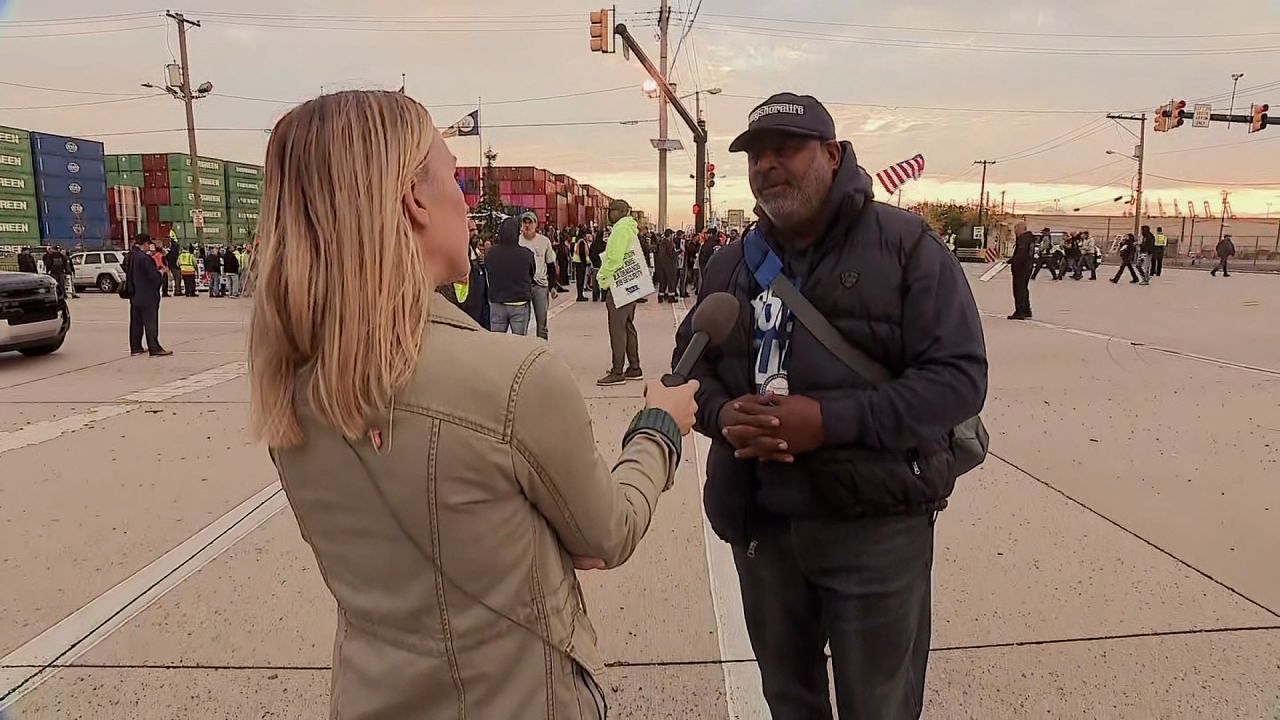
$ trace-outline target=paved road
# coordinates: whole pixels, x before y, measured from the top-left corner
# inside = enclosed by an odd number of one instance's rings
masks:
[[[982,284],[971,266],[993,364],[987,419],[995,453],[985,466],[960,481],[951,507],[939,518],[935,582],[935,617],[926,718],[1277,718],[1280,711],[1280,456],[1280,278],[1242,275],[1218,281],[1201,272],[1168,271],[1150,287],[1040,279],[1033,288],[1036,323],[1011,323],[1007,275]],[[162,340],[179,354],[167,359],[128,358],[124,307],[113,297],[85,295],[73,303],[76,325],[63,351],[44,359],[0,356],[0,697],[15,718],[312,718],[325,716],[335,609],[280,492],[266,454],[244,436],[248,400],[243,353],[246,301],[169,299],[162,308]],[[766,718],[727,548],[708,534],[698,505],[704,440],[690,439],[675,488],[663,497],[651,534],[626,567],[583,577],[610,670],[604,679],[614,716],[625,718]],[[602,390],[591,384],[607,364],[603,307],[572,303],[557,310],[551,343],[578,373],[603,451],[613,453],[627,421],[640,403],[638,384]],[[677,308],[650,303],[638,314],[645,368],[655,374],[669,356]]]

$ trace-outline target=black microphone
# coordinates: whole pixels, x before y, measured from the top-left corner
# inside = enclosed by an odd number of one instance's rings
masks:
[[[693,315],[692,322],[693,336],[671,374],[663,375],[662,382],[666,387],[674,387],[688,383],[688,375],[707,349],[721,344],[727,339],[739,317],[740,304],[736,297],[726,292],[717,292],[709,295],[700,302]]]

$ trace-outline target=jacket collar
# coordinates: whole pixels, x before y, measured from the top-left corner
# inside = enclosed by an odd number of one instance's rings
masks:
[[[468,330],[476,330],[480,328],[473,319],[453,303],[441,296],[431,297],[429,308],[429,323],[434,324],[442,324]]]

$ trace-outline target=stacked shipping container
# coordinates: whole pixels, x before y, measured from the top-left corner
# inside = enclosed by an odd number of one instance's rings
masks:
[[[24,130],[0,126],[0,245],[39,245],[39,222],[29,134]]]
[[[127,155],[107,155],[105,159],[107,171],[108,203],[110,222],[108,237],[111,246],[119,249],[127,247],[130,241],[140,233],[148,230],[146,209],[142,202],[143,166],[142,154]]]
[[[204,218],[203,238],[205,243],[218,244],[229,242],[227,203],[225,189],[224,164],[221,160],[199,156],[196,169],[192,171],[189,155],[180,153],[148,154],[142,156],[143,176],[142,200],[145,207],[148,233],[157,238],[174,237],[182,244],[194,242],[197,238],[194,216],[196,192],[199,192]]]
[[[106,240],[109,228],[106,192],[106,179],[103,144],[99,142],[35,132],[29,132],[31,155],[38,204],[40,236],[45,244],[57,244],[66,246],[101,247]]]
[[[229,241],[233,244],[251,244],[256,236],[262,197],[264,170],[261,166],[228,161],[224,163],[224,178],[227,196],[228,230]]]
[[[521,167],[496,167],[492,169],[493,177],[489,181],[496,182],[502,203],[517,213],[532,211],[545,223],[561,228],[595,222],[598,226],[606,223],[607,208],[612,199],[589,185],[581,185],[572,177],[529,166]],[[479,167],[463,167],[458,170],[458,181],[469,207],[474,209],[483,197]]]

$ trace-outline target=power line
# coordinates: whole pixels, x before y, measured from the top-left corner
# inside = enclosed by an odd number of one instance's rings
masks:
[[[628,119],[624,120],[574,121],[531,123],[487,124],[483,126],[485,130],[494,129],[560,127],[615,125],[634,125],[658,122],[656,119]],[[126,131],[96,132],[75,133],[74,136],[90,138],[187,132],[185,128],[167,128]],[[240,132],[269,133],[272,128],[252,127],[201,127],[199,132]]]
[[[1019,201],[1029,205],[1034,205],[1049,202],[1054,202],[1109,188],[1115,187],[1115,183],[1126,176],[1132,176],[1131,172],[1127,171],[1101,185],[1089,188],[1082,191],[1040,200],[1026,201]]]
[[[401,25],[392,27],[363,27],[346,25],[318,25],[310,24],[258,22],[245,22],[221,19],[216,19],[208,22],[225,25],[293,30],[312,30],[342,32],[413,33],[447,34],[470,33],[550,33],[581,32],[582,28],[577,25],[558,27],[541,27],[513,26],[509,24],[471,27],[409,27]]]
[[[589,96],[616,92],[634,89],[635,85],[628,85],[610,88],[534,97],[500,100],[484,100],[484,106],[515,104]],[[290,105],[296,105],[306,101],[306,99],[296,100],[248,96],[217,92],[208,97],[232,98],[240,100]],[[457,103],[423,103],[430,108],[472,107],[476,106],[476,101]]]
[[[1258,142],[1263,142],[1280,139],[1280,135],[1250,140],[1199,146],[1187,148],[1149,153],[1155,155],[1177,154],[1202,150],[1251,145]]]
[[[0,20],[0,28],[12,26],[28,27],[33,26],[74,24],[105,22],[115,22],[141,19],[151,17],[159,17],[161,13],[150,11],[84,16],[75,16],[59,18],[45,18],[6,20]]]
[[[0,81],[0,85],[27,89],[74,94],[87,95],[118,96],[137,96],[138,92],[113,92],[86,90],[76,90],[25,84],[7,81]]]
[[[16,111],[57,109],[92,106],[121,103],[169,96],[158,93],[152,94],[138,95],[127,97],[63,104],[38,106],[0,107],[0,111]]]
[[[683,31],[678,41],[672,61],[673,66],[678,59],[682,48],[686,38],[692,30],[693,26],[696,21],[702,5],[702,0],[698,0],[697,4],[693,12],[689,14]]]
[[[787,23],[809,25],[847,27],[865,29],[944,33],[949,34],[1036,37],[1052,37],[1098,39],[1190,39],[1213,38],[1258,37],[1280,35],[1280,31],[1220,33],[1172,34],[1167,33],[1151,34],[1108,34],[1018,31],[1005,31],[974,29],[965,29],[841,22],[824,20],[810,20],[709,13],[707,17],[727,19],[747,20],[771,23]]]
[[[164,27],[154,23],[140,26],[83,31],[60,33],[46,33],[19,35],[9,34],[0,34],[0,40],[19,39],[35,39],[82,36],[108,34]]]
[[[800,40],[815,40],[876,46],[986,52],[1006,54],[1080,56],[1093,57],[1146,57],[1240,55],[1280,51],[1280,46],[1263,46],[1212,48],[1131,49],[1071,48],[1053,48],[1022,46],[1005,46],[904,39],[888,39],[848,35],[837,35],[793,30],[717,25],[703,25],[705,29],[716,32]]]
[[[1223,187],[1242,187],[1246,188],[1263,187],[1280,187],[1280,182],[1266,182],[1252,181],[1238,182],[1216,181],[1205,181],[1181,178],[1170,177],[1147,172],[1148,176],[1174,182]]]
[[[1109,128],[1108,124],[1103,123],[1089,130],[1061,140],[1048,146],[1033,150],[1029,149],[1020,153],[998,159],[1002,164],[1037,156],[1087,138]]]

